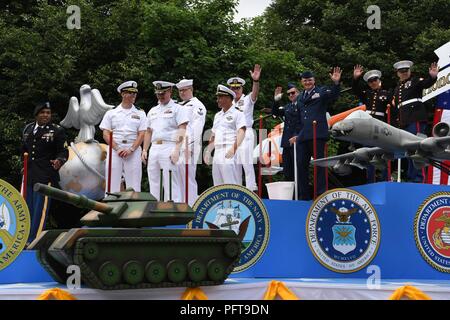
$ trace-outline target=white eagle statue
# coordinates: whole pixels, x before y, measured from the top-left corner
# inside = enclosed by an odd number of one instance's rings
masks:
[[[92,89],[89,85],[85,84],[80,87],[80,103],[76,97],[70,97],[69,108],[65,118],[60,123],[60,125],[66,128],[74,128],[79,130],[79,133],[75,140],[76,143],[81,142],[90,142],[94,140],[95,130],[95,125],[99,124],[105,113],[109,110],[114,108],[114,106],[105,103],[98,89]]]

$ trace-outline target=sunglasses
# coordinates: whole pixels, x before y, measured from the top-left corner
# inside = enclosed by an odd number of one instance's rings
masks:
[[[294,92],[288,92],[287,94],[288,96],[292,96],[296,94],[295,90]]]
[[[407,69],[399,69],[398,72],[403,73],[405,73],[409,71],[409,69],[405,68]]]
[[[378,81],[380,79],[378,78],[372,78],[368,80],[369,83]]]
[[[241,87],[231,87],[231,90],[236,91],[237,91],[241,89],[243,88]]]

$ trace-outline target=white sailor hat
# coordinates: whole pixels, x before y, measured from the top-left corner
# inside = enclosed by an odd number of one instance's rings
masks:
[[[400,61],[394,64],[393,66],[396,70],[403,69],[408,69],[412,67],[413,66],[413,62],[408,60],[403,60],[405,61]]]
[[[164,81],[154,81],[153,84],[155,87],[155,93],[162,93],[172,88],[175,84],[170,82]]]
[[[370,79],[375,78],[381,78],[382,74],[381,71],[377,70],[371,70],[367,72],[366,72],[363,77],[364,81],[368,82]]]
[[[187,87],[193,86],[193,80],[191,79],[183,79],[177,83],[176,86],[179,90],[180,89]]]
[[[223,85],[218,85],[217,89],[216,96],[221,95],[226,95],[232,97],[234,99],[236,98],[236,94],[230,89],[227,87]]]
[[[117,88],[117,91],[120,93],[124,91],[135,92],[137,93],[138,91],[137,86],[137,82],[133,81],[127,81],[123,83]]]
[[[231,87],[240,87],[245,85],[246,83],[244,79],[238,77],[234,77],[229,79],[228,78],[227,84]]]

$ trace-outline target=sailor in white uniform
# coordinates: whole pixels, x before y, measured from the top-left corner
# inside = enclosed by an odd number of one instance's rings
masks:
[[[175,84],[164,81],[155,81],[153,83],[159,104],[151,109],[147,115],[147,129],[144,140],[144,147],[142,153],[142,160],[145,164],[148,159],[148,175],[150,188],[150,192],[155,198],[160,199],[160,182],[161,168],[163,171],[164,201],[172,200],[175,202],[182,202],[183,198],[181,191],[180,180],[178,170],[181,146],[185,135],[187,125],[190,118],[187,109],[172,101],[172,89]],[[147,156],[147,151],[151,142],[151,147]],[[171,187],[170,184],[170,175],[171,177]],[[172,199],[169,198],[171,193]]]
[[[238,151],[245,137],[246,123],[243,112],[233,107],[233,100],[235,97],[235,93],[225,86],[219,85],[217,89],[217,101],[218,105],[222,110],[215,115],[210,142],[205,157],[205,162],[209,163],[209,155],[213,146],[215,150],[212,171],[214,186],[225,184],[235,184],[242,185],[242,174],[236,160]]]
[[[138,93],[137,84],[135,81],[128,81],[121,84],[116,90],[122,95],[122,103],[115,108],[106,112],[99,127],[103,130],[103,137],[106,143],[112,145],[111,192],[119,192],[121,183],[122,174],[124,175],[126,188],[132,188],[136,191],[141,192],[142,167],[141,162],[141,146],[146,129],[146,117],[145,112],[137,108],[134,104]],[[106,162],[106,168],[107,184],[108,186],[109,157]],[[113,132],[113,140],[110,142],[110,133]]]
[[[187,127],[187,133],[186,138],[188,142],[187,160],[188,162],[188,198],[187,202],[191,207],[198,198],[198,185],[196,179],[196,173],[197,165],[199,161],[202,148],[202,135],[207,113],[205,106],[199,99],[193,96],[193,79],[184,79],[176,84],[178,90],[179,96],[183,101],[179,103],[179,104],[187,109],[191,117],[190,121]],[[181,190],[183,197],[186,203],[185,195],[186,185],[186,141],[184,141],[181,150],[181,162],[182,164],[179,169],[181,186]]]
[[[246,134],[245,139],[238,153],[238,163],[244,168],[246,187],[252,191],[256,191],[257,187],[253,162],[253,153],[255,142],[255,137],[253,129],[253,116],[254,106],[257,100],[260,86],[259,82],[261,71],[260,65],[256,64],[253,71],[250,71],[251,78],[253,79],[253,85],[251,94],[247,95],[243,94],[243,87],[246,82],[242,78],[236,77],[230,78],[227,82],[228,86],[233,90],[236,96],[233,102],[233,107],[243,112],[246,123]]]

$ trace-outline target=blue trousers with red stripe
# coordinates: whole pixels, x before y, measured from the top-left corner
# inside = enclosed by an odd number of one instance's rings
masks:
[[[421,169],[419,170],[415,168],[412,160],[408,159],[408,166],[407,177],[409,182],[425,183],[425,169]],[[414,134],[421,133],[425,133],[426,127],[426,122],[413,122],[408,125],[404,130]]]
[[[30,234],[27,243],[31,243],[36,237],[45,227],[51,200],[50,198],[39,193],[33,191],[33,186],[27,186],[27,191],[26,200],[30,213],[31,221]]]

